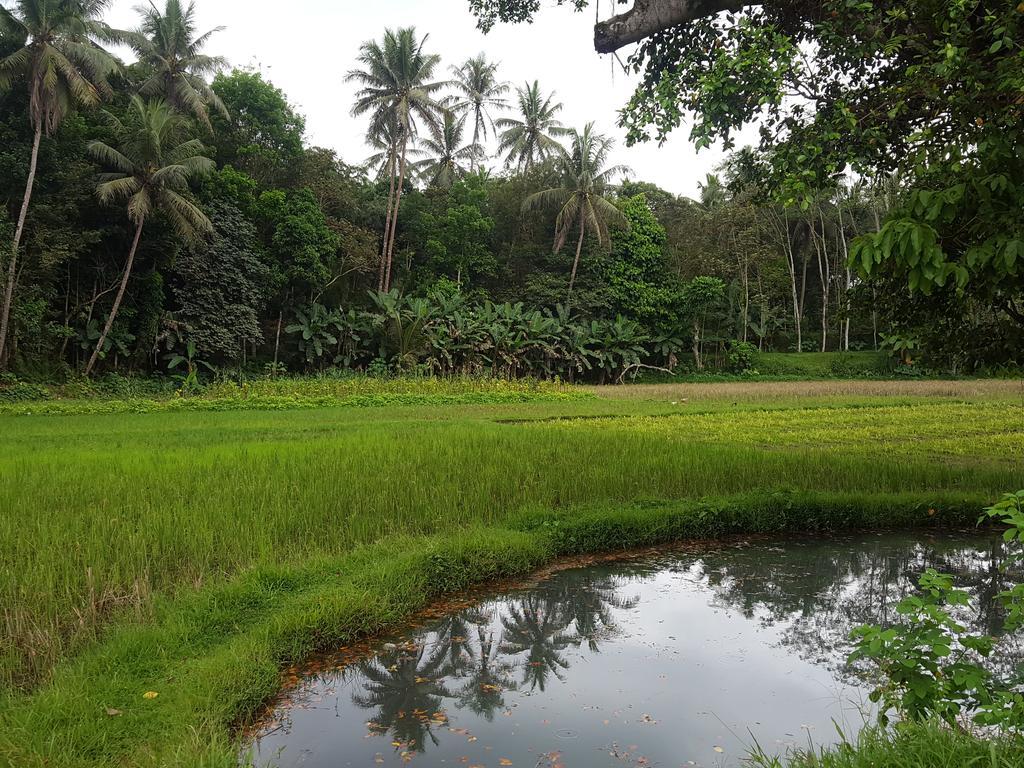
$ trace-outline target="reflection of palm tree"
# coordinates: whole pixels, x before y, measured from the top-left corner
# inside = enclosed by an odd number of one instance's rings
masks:
[[[529,594],[518,604],[510,604],[508,616],[502,618],[504,634],[500,649],[501,653],[511,655],[527,654],[523,675],[523,684],[529,683],[531,689],[538,688],[543,692],[550,673],[562,680],[561,670],[567,669],[569,665],[560,652],[573,644],[573,637],[565,632],[568,625],[557,603],[546,600],[539,595]]]
[[[599,652],[598,642],[612,636],[616,629],[612,609],[629,610],[638,604],[637,597],[625,597],[618,594],[619,589],[615,576],[601,575],[581,583],[575,580],[564,579],[552,585],[558,592],[548,597],[559,606],[566,625],[573,627],[573,641],[578,647],[586,642],[590,651]]]
[[[435,652],[447,658],[447,666],[442,674],[460,676],[462,672],[476,656],[475,650],[469,640],[474,630],[489,623],[492,612],[478,606],[458,614],[453,614],[445,617],[432,629],[436,636]]]
[[[376,731],[391,731],[394,739],[416,751],[424,751],[427,737],[437,746],[438,740],[432,729],[437,713],[441,711],[444,699],[453,695],[438,678],[442,675],[446,659],[444,654],[435,651],[428,655],[423,645],[415,651],[395,650],[379,655],[375,659],[361,663],[358,668],[366,679],[361,692],[352,694],[353,703],[362,708],[378,710],[371,720]]]
[[[476,630],[477,638],[476,652],[473,656],[471,665],[465,670],[465,682],[458,694],[459,708],[466,708],[489,721],[493,720],[495,712],[504,706],[504,691],[515,689],[517,684],[510,675],[515,666],[506,659],[494,633],[478,626]]]

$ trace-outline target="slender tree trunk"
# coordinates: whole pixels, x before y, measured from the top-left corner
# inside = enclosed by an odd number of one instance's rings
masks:
[[[692,352],[696,370],[703,371],[703,363],[700,346],[701,338],[701,326],[700,317],[694,319],[692,333]]]
[[[800,303],[797,284],[797,277],[795,261],[795,256],[790,245],[787,250],[787,258],[790,275],[793,313],[796,336],[796,345],[798,353],[802,348],[802,323]]]
[[[9,322],[13,301],[14,286],[17,272],[16,270],[21,241],[35,180],[42,132],[42,121],[36,124],[28,174],[25,190],[13,241],[4,289],[3,303],[0,309],[0,371],[6,367],[5,344],[8,334]]]
[[[874,284],[872,284],[872,311],[871,315],[872,319],[873,341],[873,348],[876,353],[879,349],[878,338],[878,315],[876,307],[877,305],[877,296]]]
[[[85,376],[89,376],[97,360],[115,320],[125,293],[131,275],[133,264],[143,229],[144,221],[140,220],[137,226],[120,285],[104,328],[100,336],[84,371]]]
[[[749,315],[750,294],[749,287],[749,259],[744,255],[742,262],[743,266],[742,279],[744,293],[742,317],[743,328],[742,331],[742,341],[747,343],[748,337]]]
[[[272,373],[271,371],[272,378],[276,378],[278,369],[280,336],[283,322],[283,305],[279,310],[279,316],[276,328],[274,351],[273,366]]]
[[[845,272],[845,282],[841,299],[845,305],[845,318],[843,326],[843,350],[849,353],[850,343],[851,312],[850,291],[852,284],[852,276],[849,264],[849,253],[841,205],[837,210],[840,224],[838,233],[839,247],[838,253],[842,255]],[[856,219],[853,222],[854,230],[856,236]],[[851,219],[855,218],[851,212]]]
[[[389,189],[384,234],[382,239],[381,258],[378,273],[378,291],[384,290],[385,268],[387,257],[387,250],[390,234],[394,206],[395,176],[397,157],[397,147],[391,147],[388,161]]]
[[[802,272],[799,300],[798,314],[802,317],[806,302],[807,273],[809,256],[808,250],[805,246],[803,249]],[[798,351],[802,353],[802,341]],[[812,235],[813,238],[813,230]]]
[[[821,327],[822,333],[821,352],[825,352],[827,348],[828,313],[829,299],[828,295],[830,279],[830,273],[828,260],[826,235],[823,213],[821,219],[821,244],[819,245],[815,229],[815,224],[812,217],[812,237],[818,264],[818,269],[822,291],[821,306],[822,310]]]
[[[391,277],[394,245],[395,241],[401,201],[406,170],[406,159],[408,140],[407,135],[403,134],[402,149],[397,188],[395,194],[395,203],[393,213],[391,230],[387,250],[385,273],[384,290],[389,291],[391,287]]]
[[[802,344],[801,310],[797,284],[797,275],[794,250],[789,226],[788,211],[783,206],[781,227],[773,222],[786,258],[790,281],[793,317],[797,351],[800,351]]]
[[[567,312],[571,305],[571,299],[580,259],[582,247],[584,241],[585,231],[585,226],[581,215],[580,226],[580,231],[568,288],[566,307]]]

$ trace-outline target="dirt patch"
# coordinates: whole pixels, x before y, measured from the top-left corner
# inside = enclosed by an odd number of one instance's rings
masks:
[[[838,380],[783,382],[736,382],[643,384],[613,386],[592,386],[583,388],[603,398],[618,399],[665,400],[721,400],[725,399],[766,400],[785,398],[858,396],[873,397],[943,397],[968,399],[1020,397],[1024,404],[1024,379],[1001,380],[966,380],[958,381],[936,380],[879,381],[873,380]]]

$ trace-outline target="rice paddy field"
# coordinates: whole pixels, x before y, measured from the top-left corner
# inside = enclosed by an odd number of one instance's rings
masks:
[[[657,542],[673,536],[713,534],[721,530],[900,525],[973,520],[980,506],[1024,484],[1024,386],[1018,381],[821,381],[529,389],[486,383],[366,392],[267,392],[221,398],[217,407],[63,401],[0,407],[0,760],[15,765],[231,765],[235,759],[232,733],[277,689],[282,664],[311,650],[387,626],[438,595],[483,579],[526,572],[561,553]]]

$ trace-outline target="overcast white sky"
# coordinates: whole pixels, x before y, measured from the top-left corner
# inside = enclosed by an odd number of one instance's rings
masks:
[[[579,127],[594,120],[602,132],[614,135],[618,143],[614,162],[630,166],[634,178],[650,181],[677,194],[696,195],[697,182],[721,160],[722,152],[708,149],[698,154],[688,141],[688,125],[680,128],[662,148],[654,144],[628,148],[616,124],[617,110],[630,98],[632,83],[620,69],[614,72],[610,58],[597,55],[592,48],[593,12],[573,13],[570,9],[553,7],[544,11],[536,24],[497,27],[486,36],[477,30],[466,0],[296,0],[271,6],[267,0],[198,0],[197,7],[201,32],[220,25],[227,28],[213,38],[206,52],[226,56],[234,67],[257,67],[284,92],[292,104],[306,117],[308,141],[335,149],[346,162],[361,163],[369,153],[363,142],[365,123],[348,115],[355,87],[344,82],[344,74],[354,66],[359,45],[370,38],[379,38],[385,28],[412,25],[429,36],[427,50],[441,54],[445,77],[449,66],[481,51],[501,63],[501,77],[516,84],[538,78],[544,91],[554,90],[564,105],[562,120],[569,127]],[[141,0],[115,0],[106,20],[115,27],[135,28],[138,18],[134,10]]]

